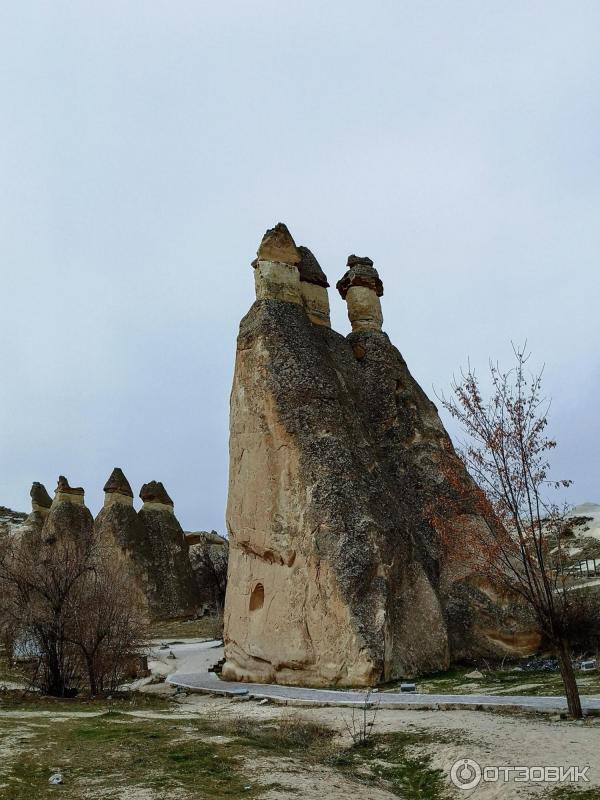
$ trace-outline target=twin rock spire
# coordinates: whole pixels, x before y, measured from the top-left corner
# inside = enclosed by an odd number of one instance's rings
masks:
[[[304,307],[311,321],[315,324],[330,327],[330,315],[327,278],[314,255],[307,247],[296,245],[286,225],[279,222],[274,228],[267,230],[258,249],[257,257],[253,262],[257,300],[274,299],[295,303]],[[350,255],[347,262],[348,269],[335,286],[347,304],[348,314],[353,331],[381,331],[383,319],[379,297],[383,296],[383,285],[370,258]]]

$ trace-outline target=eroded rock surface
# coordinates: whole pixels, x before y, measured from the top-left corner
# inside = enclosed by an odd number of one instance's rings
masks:
[[[200,605],[198,587],[189,556],[189,547],[182,528],[174,513],[173,502],[160,482],[153,481],[141,487],[140,496],[144,503],[137,515],[137,521],[142,533],[143,539],[136,548],[136,561],[144,573],[144,590],[154,615],[162,618],[194,615]]]
[[[42,548],[40,556],[43,560],[44,554],[44,548],[59,543],[71,542],[78,546],[82,546],[91,539],[93,532],[93,516],[85,504],[83,487],[70,487],[68,481],[64,476],[59,476],[54,499],[41,527],[41,542]]]
[[[132,578],[137,582],[146,597],[151,616],[160,619],[193,615],[200,604],[198,586],[189,557],[189,548],[180,525],[175,516],[173,502],[161,482],[154,481],[144,484],[140,492],[144,505],[138,513],[133,506],[133,494],[130,484],[120,468],[115,468],[104,487],[105,493],[104,506],[96,517],[95,525],[98,534],[112,539],[119,546],[122,557],[127,559]]]
[[[402,356],[380,329],[382,283],[369,258],[350,257],[339,289],[347,301],[353,331],[347,338],[322,325],[314,324],[302,305],[262,292],[240,325],[230,411],[230,474],[227,516],[230,544],[229,575],[225,619],[225,677],[240,680],[312,685],[366,685],[446,668],[460,645],[462,658],[499,648],[483,627],[463,618],[459,601],[449,615],[454,584],[466,580],[457,565],[448,564],[430,520],[431,508],[444,482],[441,455],[468,479],[434,407],[411,375]]]

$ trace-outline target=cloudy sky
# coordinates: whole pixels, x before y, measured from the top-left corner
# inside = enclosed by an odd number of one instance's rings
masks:
[[[103,485],[113,466],[122,466],[135,491],[150,478],[164,481],[184,527],[224,529],[227,475],[228,402],[238,322],[253,300],[251,261],[264,230],[282,219],[298,242],[312,247],[333,285],[352,251],[373,258],[385,285],[384,327],[427,392],[444,390],[466,360],[483,371],[490,356],[508,362],[512,341],[528,339],[535,364],[546,363],[546,391],[552,396],[551,427],[559,441],[555,473],[575,479],[567,500],[600,502],[599,409],[600,387],[600,4],[594,0],[473,2],[306,0],[101,2],[4,0],[0,5],[0,503],[27,511],[31,480],[41,480],[52,492],[59,472],[83,487],[91,510],[100,508]],[[342,300],[330,290],[335,329],[349,331]]]

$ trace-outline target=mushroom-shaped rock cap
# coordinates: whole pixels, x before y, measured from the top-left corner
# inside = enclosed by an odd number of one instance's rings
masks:
[[[80,487],[70,487],[68,480],[64,476],[60,475],[58,479],[56,490],[56,492],[78,495],[84,495],[84,489]]]
[[[139,495],[143,502],[148,502],[161,503],[167,505],[173,506],[174,504],[161,482],[157,481],[151,481],[142,486]]]
[[[117,493],[128,496],[133,498],[133,492],[130,485],[121,468],[115,467],[112,472],[104,487],[104,492],[111,493]]]
[[[298,268],[301,281],[314,284],[325,288],[330,287],[326,276],[313,253],[306,246],[299,246],[298,248],[301,258]]]
[[[286,225],[282,223],[278,223],[275,227],[266,231],[257,252],[257,256],[258,260],[277,262],[283,263],[294,266],[300,262],[300,254],[292,237]],[[256,260],[251,264],[256,268]]]
[[[354,255],[350,255],[347,262],[348,270],[337,283],[336,287],[344,300],[350,287],[360,286],[368,288],[375,292],[378,297],[383,296],[383,285],[380,279],[377,271],[373,266],[373,261],[367,257],[361,257]]]
[[[52,501],[44,485],[39,482],[33,482],[30,492],[30,495],[32,502],[44,508],[50,508]]]

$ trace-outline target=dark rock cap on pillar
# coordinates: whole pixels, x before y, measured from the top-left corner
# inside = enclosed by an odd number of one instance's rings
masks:
[[[70,487],[69,483],[66,477],[61,475],[58,479],[56,490],[58,492],[66,494],[79,495],[84,496],[84,489],[81,487]]]
[[[174,504],[161,482],[157,481],[151,481],[143,485],[140,491],[140,497],[144,503],[155,503],[169,506],[173,508]]]
[[[325,275],[313,253],[307,247],[301,246],[298,249],[301,256],[301,260],[298,266],[300,293],[305,310],[311,322],[320,326],[330,327],[330,312],[327,288],[329,284]]]
[[[123,504],[129,506],[133,506],[133,492],[130,485],[121,468],[115,467],[104,487],[105,496],[104,501],[104,507],[106,508],[114,503]]]
[[[133,498],[133,492],[130,485],[121,468],[115,467],[112,472],[104,487],[104,491],[108,493],[118,493]]]
[[[310,249],[304,246],[297,247],[301,257],[298,267],[301,282],[311,283],[326,288],[330,285],[325,274],[316,258]]]
[[[81,487],[70,487],[68,480],[64,476],[60,475],[58,480],[55,492],[55,500],[60,502],[65,501],[71,502],[80,505],[84,505],[84,489]]]
[[[45,487],[42,483],[35,481],[32,485],[30,492],[31,499],[34,510],[36,506],[45,509],[49,509],[52,503],[52,501]]]
[[[375,268],[370,258],[350,255],[347,262],[348,269],[336,285],[340,294],[347,304],[348,316],[351,323],[353,332],[363,331],[380,332],[382,327],[383,317],[379,298],[383,295],[383,285]]]
[[[336,287],[344,300],[349,289],[354,286],[360,286],[371,289],[375,292],[378,297],[383,296],[383,285],[376,270],[373,265],[373,261],[367,257],[361,257],[354,255],[349,255],[347,262],[348,270],[337,283]]]

